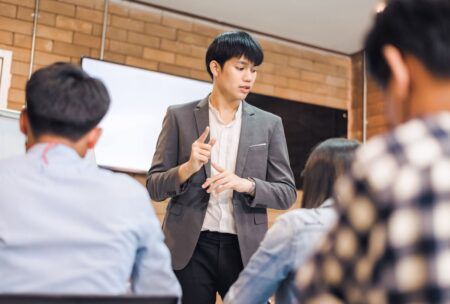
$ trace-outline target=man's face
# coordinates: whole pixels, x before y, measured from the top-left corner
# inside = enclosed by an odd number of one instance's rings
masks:
[[[243,56],[239,58],[232,58],[225,62],[223,68],[219,68],[217,75],[214,80],[215,83],[226,98],[231,101],[242,100],[246,98],[252,88],[257,76],[256,66]]]

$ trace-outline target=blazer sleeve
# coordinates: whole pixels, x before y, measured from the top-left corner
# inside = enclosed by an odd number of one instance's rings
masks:
[[[163,121],[161,133],[159,135],[156,148],[151,167],[149,170],[147,175],[146,186],[152,200],[157,201],[162,201],[170,197],[179,195],[186,191],[190,180],[182,184],[180,184],[178,173],[179,166],[178,163],[178,153],[179,131],[177,121],[172,108],[169,107]]]
[[[267,171],[266,180],[264,180],[253,178],[255,182],[255,197],[248,200],[249,207],[281,209],[281,210],[290,208],[295,203],[297,196],[293,173],[290,166],[287,145],[281,118],[278,117],[274,127],[274,129],[270,138],[268,156]]]

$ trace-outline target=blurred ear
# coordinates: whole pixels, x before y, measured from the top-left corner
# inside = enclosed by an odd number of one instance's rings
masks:
[[[221,68],[219,63],[217,61],[213,60],[212,60],[209,65],[210,70],[214,77],[215,79],[218,76]]]
[[[87,145],[88,149],[93,149],[98,141],[102,133],[102,129],[98,127],[97,127],[93,129],[86,135],[87,137]]]
[[[26,136],[28,136],[29,129],[28,116],[26,108],[23,108],[20,114],[19,123],[20,131]]]
[[[391,45],[388,45],[383,48],[383,54],[390,69],[391,73],[391,78],[390,78],[386,89],[387,99],[386,109],[387,119],[391,127],[395,127],[397,125],[406,121],[408,117],[409,107],[408,101],[410,97],[411,79],[410,71],[406,62],[400,51],[395,47]]]

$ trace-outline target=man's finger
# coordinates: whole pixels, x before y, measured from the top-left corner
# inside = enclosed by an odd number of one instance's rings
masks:
[[[215,191],[217,193],[215,194],[220,194],[222,192],[226,190],[234,188],[233,187],[233,183],[231,180],[230,182],[223,184],[222,187],[221,187]]]
[[[209,126],[207,126],[204,131],[197,140],[197,142],[204,143],[209,133]]]
[[[223,178],[226,175],[222,173],[221,173],[207,179],[206,180],[204,184],[203,183],[202,188],[206,188],[212,183],[213,183],[219,179]]]

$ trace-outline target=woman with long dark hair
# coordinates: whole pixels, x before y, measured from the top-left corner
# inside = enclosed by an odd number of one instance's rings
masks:
[[[299,266],[310,256],[324,235],[335,223],[337,215],[333,207],[332,193],[334,184],[337,178],[350,168],[354,152],[359,145],[357,141],[338,138],[333,138],[320,143],[312,152],[307,161],[303,175],[303,195],[301,208],[286,213],[278,218],[266,235],[260,246],[229,291],[225,299],[225,304],[229,303],[238,304],[266,303],[272,294],[276,291],[276,303],[295,303],[294,286],[294,275]]]

